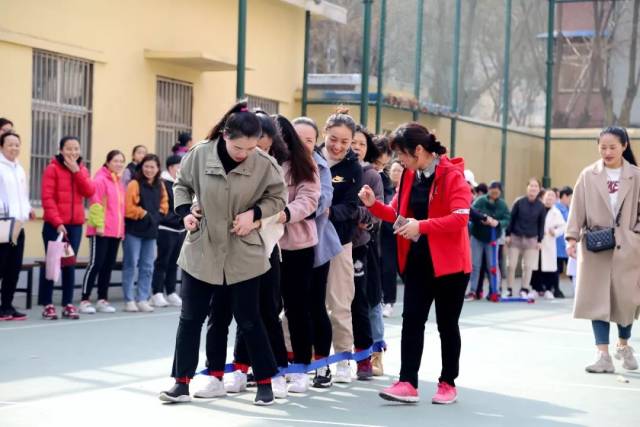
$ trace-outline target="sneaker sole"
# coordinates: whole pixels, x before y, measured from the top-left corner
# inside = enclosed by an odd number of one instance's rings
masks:
[[[210,395],[205,395],[200,392],[197,392],[194,394],[194,398],[201,399],[213,399],[225,397],[228,395],[226,393],[222,394]]]
[[[191,397],[188,395],[182,395],[175,397],[171,396],[164,392],[159,395],[159,399],[164,402],[173,403],[187,403],[191,401]]]
[[[381,398],[387,401],[406,403],[418,403],[419,401],[419,397],[417,396],[413,397],[413,396],[402,397],[383,392],[380,392],[379,395]]]
[[[274,404],[275,402],[275,400],[267,401],[267,402],[260,400],[258,401],[254,401],[254,405],[257,406],[270,406]]]
[[[11,317],[4,320],[8,321],[23,321],[27,319],[27,316],[22,316],[24,317]]]
[[[432,400],[432,404],[439,405],[449,405],[457,402],[457,398],[456,396],[453,400],[449,401],[440,401],[433,399]]]
[[[611,374],[615,373],[615,369],[611,370],[603,370],[599,371],[586,369],[584,370],[588,373],[597,374]]]
[[[357,380],[360,381],[369,381],[373,379],[374,375],[371,373],[372,374],[357,375]]]
[[[313,383],[312,386],[314,388],[323,389],[327,389],[332,387],[333,383],[333,380],[332,382],[326,383]]]

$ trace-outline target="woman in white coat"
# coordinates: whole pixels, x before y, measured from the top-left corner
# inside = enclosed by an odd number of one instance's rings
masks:
[[[559,274],[557,270],[557,252],[556,239],[564,235],[566,227],[566,223],[559,209],[555,206],[556,200],[556,195],[554,191],[550,189],[543,193],[542,201],[545,207],[546,213],[544,229],[544,237],[541,243],[541,249],[539,255],[539,259],[534,272],[540,288],[544,293],[545,299],[554,299],[554,295],[553,291],[557,288],[559,280]]]

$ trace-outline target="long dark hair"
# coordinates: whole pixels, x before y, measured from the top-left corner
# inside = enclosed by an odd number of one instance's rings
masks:
[[[608,134],[613,135],[618,138],[620,142],[625,148],[622,157],[630,163],[635,166],[637,166],[637,164],[633,151],[632,151],[630,139],[626,129],[622,127],[607,127],[601,131],[599,135],[598,142],[603,135]]]
[[[286,144],[283,140],[278,129],[274,118],[270,116],[263,110],[256,109],[254,112],[259,120],[262,128],[262,136],[268,136],[273,140],[268,154],[275,158],[279,165],[282,165],[288,159],[289,155],[288,149]]]
[[[215,126],[211,130],[207,136],[207,140],[215,140],[219,138],[224,134],[228,135],[231,140],[240,137],[253,137],[260,138],[262,131],[260,121],[254,113],[249,111],[247,101],[244,100],[237,103],[228,110]]]
[[[417,147],[422,146],[428,152],[433,154],[442,155],[446,154],[447,150],[436,137],[433,133],[429,132],[427,128],[416,122],[411,122],[400,125],[394,132],[391,138],[390,145],[392,149],[404,152],[414,156]]]
[[[367,129],[363,125],[359,124],[356,127],[356,133],[361,133],[365,136],[367,148],[367,151],[363,160],[368,163],[372,164],[380,157],[380,153],[377,147],[374,142],[374,135]]]
[[[151,185],[155,187],[160,185],[161,166],[159,157],[154,154],[147,154],[142,160],[136,167],[136,173],[134,179],[136,179],[139,183],[141,185],[148,182],[147,178],[144,175],[143,171],[143,167],[146,162],[151,161],[155,162],[158,168],[158,170],[155,176]]]
[[[305,116],[301,116],[296,118],[291,121],[294,126],[300,124],[308,126],[314,129],[316,136],[316,143],[319,136],[319,131],[318,127],[316,123],[313,119],[310,118]]]
[[[289,152],[290,170],[290,175],[293,181],[294,185],[304,181],[313,181],[316,170],[316,165],[310,153],[303,144],[293,126],[288,119],[281,115],[276,115],[275,119],[283,139],[287,146]]]

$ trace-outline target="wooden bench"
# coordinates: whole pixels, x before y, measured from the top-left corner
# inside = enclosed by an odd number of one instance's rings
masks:
[[[27,272],[27,288],[17,288],[15,292],[26,293],[26,309],[31,309],[32,305],[33,285],[33,271],[36,266],[42,269],[46,268],[46,264],[44,260],[37,260],[31,263],[25,263],[22,265],[21,272]],[[77,260],[76,265],[76,270],[85,270],[89,265],[88,260]],[[116,261],[113,267],[113,271],[122,271],[123,267],[123,261]],[[122,286],[122,282],[115,282],[111,281],[108,287],[118,287]],[[73,289],[82,289],[83,285],[82,283],[76,283]],[[62,290],[62,284],[54,285],[54,290]],[[177,283],[181,283],[180,273],[176,282]]]

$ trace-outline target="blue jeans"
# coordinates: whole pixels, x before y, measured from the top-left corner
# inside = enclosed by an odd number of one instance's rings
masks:
[[[595,338],[596,345],[609,345],[610,322],[603,321],[597,320],[592,320],[592,326]],[[617,325],[618,329],[618,335],[619,339],[628,340],[631,336],[632,323],[631,325],[625,326]]]
[[[490,243],[485,243],[477,239],[471,235],[472,272],[470,278],[470,292],[476,292],[478,287],[478,279],[482,269],[483,253],[487,253],[485,258],[487,271],[490,271],[491,265],[491,253],[492,247]]]
[[[123,245],[124,253],[122,279],[124,297],[126,302],[134,301],[139,302],[146,301],[150,298],[152,277],[154,268],[154,263],[156,243],[156,239],[150,238],[140,238],[127,233]],[[134,294],[134,288],[135,270],[138,267],[137,295]]]
[[[62,285],[62,307],[72,303],[75,283],[75,265],[65,267],[61,269]],[[54,283],[50,280],[46,280],[45,268],[41,267],[39,281],[38,304],[44,306],[52,304]],[[70,225],[64,224],[67,231],[67,238],[76,255],[79,249],[82,237],[82,225]],[[46,254],[49,241],[55,241],[59,234],[53,226],[45,222],[43,226],[42,235]]]
[[[382,312],[383,310],[383,304],[381,303],[377,305],[369,308],[369,317],[371,325],[372,337],[373,343],[382,342],[384,341],[384,324]]]

